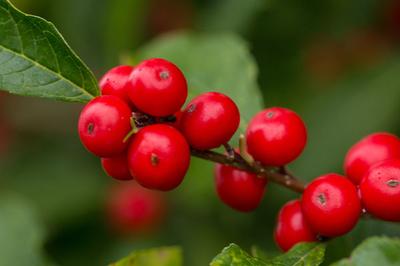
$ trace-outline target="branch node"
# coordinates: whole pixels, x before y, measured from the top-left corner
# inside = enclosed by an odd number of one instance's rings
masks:
[[[191,148],[191,155],[210,161],[221,164],[227,165],[238,169],[243,171],[247,171],[255,174],[261,178],[266,178],[272,182],[279,184],[288,188],[296,192],[301,193],[305,190],[305,185],[299,180],[292,175],[284,174],[280,172],[280,168],[267,166],[263,166],[261,163],[256,161],[252,158],[251,163],[242,156],[235,151],[233,161],[228,155],[209,150],[198,150]],[[242,135],[241,139],[243,144],[244,138]],[[242,144],[241,147],[242,151],[245,146]],[[226,149],[230,147],[224,145]],[[243,154],[246,156],[246,153]]]
[[[235,150],[227,143],[223,144],[223,145],[227,153],[227,156],[228,160],[232,162],[233,161],[234,161],[236,156],[235,155]]]

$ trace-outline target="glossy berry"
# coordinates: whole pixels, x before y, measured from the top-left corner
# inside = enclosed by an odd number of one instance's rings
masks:
[[[165,199],[162,194],[142,187],[135,182],[127,182],[111,188],[107,198],[106,207],[108,220],[115,231],[125,235],[133,235],[149,233],[157,229],[157,228],[165,218],[166,210],[166,204]]]
[[[279,212],[277,220],[277,224],[275,228],[274,235],[275,241],[280,248],[284,251],[288,251],[291,247],[298,243],[303,242],[312,242],[317,241],[317,235],[311,229],[305,219],[303,213],[301,209],[301,205],[299,200],[292,200],[284,205]]]
[[[127,103],[131,102],[129,100],[127,88],[129,85],[129,79],[130,75],[134,68],[132,66],[122,65],[113,68],[106,73],[101,79],[99,83],[101,90],[101,95],[113,95],[119,97]]]
[[[345,171],[346,175],[353,183],[358,184],[360,183],[362,178],[373,164],[389,159],[400,158],[400,139],[393,135],[388,133],[374,133],[364,138],[353,146],[351,147],[346,156],[344,166]]]
[[[378,218],[385,220],[400,222],[400,159],[394,159],[379,163],[371,167],[371,168],[363,178],[360,184],[360,192],[363,204],[363,205],[368,212]]]
[[[259,112],[251,121],[246,132],[246,139],[249,153],[258,161],[265,165],[274,166],[282,166],[291,162],[297,158],[301,153],[306,145],[307,137],[306,127],[300,117],[295,113],[288,109],[278,107],[274,107]]]
[[[249,212],[257,208],[261,201],[265,192],[265,188],[267,183],[267,179],[258,177],[254,174],[231,167],[226,165],[216,164],[215,173],[216,190],[219,197],[225,204],[236,210],[244,212]]]
[[[129,83],[128,94],[131,101],[140,111],[155,116],[168,116],[180,110],[187,97],[187,83],[183,74],[179,68],[172,63],[166,60],[157,58],[143,61],[142,63],[135,67],[131,74]]]
[[[81,141],[88,150],[99,157],[112,157],[121,154],[126,149],[127,144],[123,142],[124,137],[128,134],[131,129],[130,121],[131,111],[128,105],[118,97],[109,95],[97,97],[89,102],[83,109],[80,115],[78,125],[78,130]]]
[[[139,130],[133,139],[130,145],[128,155],[128,163],[131,174],[139,184],[147,188],[161,190],[165,191],[174,189],[181,183],[187,171],[190,161],[190,152],[188,144],[180,132],[171,126],[160,124],[145,127]]]
[[[205,150],[219,147],[221,145],[228,142],[238,128],[240,121],[240,116],[239,111],[235,103],[227,96],[221,93],[215,92],[209,92],[198,96],[191,101],[183,112],[180,123],[180,129],[192,147],[201,150]]]
[[[104,170],[109,176],[114,178],[118,180],[130,180],[133,178],[130,174],[128,165],[127,156],[124,152],[123,154],[114,157],[106,158],[101,158],[101,163]]]
[[[361,213],[361,204],[356,187],[346,178],[343,176],[335,174],[327,174],[312,181],[306,188],[302,197],[302,210],[307,222],[313,231],[318,233],[323,236],[328,237],[334,237],[342,235],[350,231],[356,225]]]

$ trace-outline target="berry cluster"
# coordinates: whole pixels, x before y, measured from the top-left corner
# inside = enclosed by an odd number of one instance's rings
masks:
[[[101,79],[100,84],[102,95],[90,101],[81,112],[78,125],[79,136],[84,146],[91,152],[101,158],[102,166],[107,174],[119,180],[129,180],[133,178],[140,184],[147,188],[166,191],[176,188],[182,181],[188,169],[190,161],[190,147],[199,150],[206,150],[216,148],[229,141],[238,128],[240,120],[239,110],[233,101],[224,94],[216,92],[205,93],[195,98],[182,110],[181,109],[187,98],[187,82],[181,70],[171,62],[163,59],[150,59],[142,62],[135,67],[127,66],[119,66],[112,69]]]
[[[100,157],[105,173],[121,181],[133,179],[146,188],[164,191],[173,190],[181,183],[189,167],[191,154],[216,162],[215,181],[217,194],[223,203],[236,210],[248,212],[257,208],[263,198],[268,179],[303,193],[301,199],[292,201],[283,206],[279,214],[275,234],[276,243],[284,250],[288,250],[296,243],[340,236],[350,231],[356,224],[364,210],[377,218],[390,221],[400,221],[400,140],[395,136],[385,133],[379,133],[368,136],[350,149],[345,160],[346,177],[336,174],[326,174],[315,179],[306,187],[289,172],[285,166],[295,160],[302,152],[307,142],[307,132],[304,122],[296,113],[286,108],[276,107],[266,109],[255,115],[248,125],[245,136],[241,135],[238,151],[227,144],[238,128],[240,121],[239,111],[235,103],[226,95],[216,92],[209,92],[197,96],[182,109],[187,97],[187,82],[181,70],[171,62],[163,59],[149,59],[136,66],[118,66],[106,73],[100,82],[102,95],[89,102],[81,112],[78,128],[82,143],[92,153]],[[210,150],[224,145],[227,154],[223,155]]]
[[[300,200],[291,201],[283,206],[278,216],[275,232],[275,239],[280,248],[286,251],[299,242],[311,242],[323,238],[337,237],[347,233],[352,230],[363,213],[368,213],[376,218],[388,221],[400,222],[400,139],[393,135],[386,133],[375,133],[366,137],[351,147],[346,156],[344,166],[346,176],[335,174],[327,174],[314,179],[306,188]]]

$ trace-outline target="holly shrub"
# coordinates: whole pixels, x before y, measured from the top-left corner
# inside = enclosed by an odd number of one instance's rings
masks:
[[[0,88],[12,94],[81,103],[80,115],[76,114],[78,136],[87,153],[80,159],[82,164],[98,156],[98,165],[113,183],[105,200],[106,217],[111,231],[123,238],[137,241],[151,233],[162,231],[168,217],[177,217],[183,204],[172,207],[166,198],[167,193],[181,189],[189,191],[178,200],[190,203],[202,181],[189,182],[185,180],[214,175],[215,198],[232,210],[230,217],[243,215],[244,224],[250,212],[261,212],[269,206],[261,203],[269,193],[268,202],[280,197],[283,206],[271,216],[261,217],[256,229],[261,239],[267,239],[267,234],[271,235],[282,253],[272,253],[254,246],[249,253],[235,244],[229,244],[210,262],[211,266],[315,265],[326,264],[325,253],[329,254],[332,243],[349,234],[356,239],[355,228],[372,219],[376,227],[389,222],[397,228],[400,221],[400,139],[395,135],[371,126],[376,132],[365,133],[355,127],[356,121],[351,121],[344,126],[335,122],[335,116],[351,116],[347,109],[336,108],[334,101],[324,101],[330,105],[312,109],[324,123],[317,132],[311,119],[304,119],[296,106],[264,104],[257,82],[257,64],[241,38],[231,34],[220,35],[181,32],[166,36],[148,44],[109,70],[98,80],[89,68],[74,52],[54,25],[42,18],[21,12],[7,0],[0,0]],[[365,240],[351,253],[329,265],[400,265],[400,239],[385,236],[375,236]],[[42,236],[34,235],[28,237],[35,214],[15,206],[25,205],[17,199],[0,201],[0,226],[18,228],[0,233],[1,238],[27,238],[18,248],[32,250],[39,249],[43,242]],[[184,251],[178,246],[166,246],[161,248],[137,249],[126,257],[112,264],[117,266],[182,265]],[[392,91],[379,90],[379,94],[393,94],[386,97],[399,99],[398,84],[392,85],[393,72],[398,73],[398,63],[394,63],[364,86],[386,80],[385,87],[398,86]],[[347,154],[336,152],[334,144],[317,149],[321,141],[334,142],[349,130],[345,126],[354,126],[351,130],[360,132],[349,147]],[[375,113],[383,104],[368,88],[347,97],[345,106],[357,103],[358,95],[369,93],[371,102],[361,104],[357,112]],[[295,173],[287,165],[295,163],[306,150],[314,160],[307,173]],[[323,169],[319,166],[331,152],[344,164],[343,174],[336,169]],[[34,252],[29,265],[54,265],[40,252]],[[27,265],[24,256],[16,260],[11,256],[0,259],[0,265]],[[209,199],[214,192],[206,192],[196,205],[206,210],[213,204]],[[378,126],[384,118],[372,113],[368,121]],[[201,227],[193,229],[193,243],[202,234]],[[233,230],[238,234],[247,235],[246,227],[235,226]],[[321,75],[319,66],[309,68],[311,75]],[[74,176],[79,167],[70,169],[58,169]],[[275,225],[268,233],[262,229],[263,223]],[[194,167],[202,167],[197,177],[190,173]],[[228,226],[231,221],[227,218],[220,221],[222,227]],[[17,223],[7,219],[9,212],[14,213]],[[53,208],[58,209],[62,207],[56,199]],[[85,203],[75,200],[72,208]],[[178,228],[187,221],[176,221]],[[62,196],[73,201],[74,195]],[[292,196],[281,197],[289,190]],[[43,162],[41,171],[45,171],[47,165]],[[214,212],[209,219],[222,214]],[[11,244],[3,249],[13,249]],[[41,186],[46,187],[44,179]]]

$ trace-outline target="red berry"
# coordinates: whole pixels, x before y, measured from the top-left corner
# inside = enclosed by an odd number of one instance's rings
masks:
[[[180,110],[187,97],[187,82],[181,70],[174,64],[166,60],[157,58],[143,61],[142,63],[135,67],[130,77],[128,92],[130,99],[137,108],[143,112],[155,116],[168,116]]]
[[[229,141],[239,126],[240,120],[240,116],[239,111],[235,103],[226,95],[216,92],[209,92],[198,96],[191,101],[185,109],[181,118],[180,125],[181,130],[191,146],[200,150],[205,150],[219,147],[221,145]]]
[[[359,184],[362,178],[373,164],[389,159],[400,158],[400,140],[395,136],[391,134],[387,133],[374,133],[364,138],[353,146],[351,147],[346,156],[344,166],[345,171],[348,178],[355,184]]]
[[[129,234],[150,233],[156,229],[164,219],[166,212],[166,205],[164,197],[158,192],[146,189],[133,182],[128,182],[116,186],[111,189],[106,202],[108,220],[115,230],[123,234]]]
[[[128,134],[131,129],[130,121],[131,111],[128,105],[116,96],[108,95],[97,97],[89,102],[83,109],[80,115],[78,125],[78,130],[81,141],[88,150],[99,157],[112,157],[121,154],[126,149],[127,144],[123,142],[124,137]]]
[[[181,183],[187,171],[190,161],[190,152],[189,147],[186,141],[179,131],[170,126],[161,124],[158,124],[145,127],[139,130],[133,139],[130,145],[128,155],[128,162],[131,174],[135,179],[139,183],[145,187],[152,189],[156,189],[165,191],[174,189]]]
[[[287,251],[293,246],[298,243],[303,242],[312,242],[317,241],[317,236],[311,229],[305,219],[303,213],[301,209],[301,205],[299,200],[292,200],[284,205],[281,209],[278,215],[276,227],[274,233],[274,237],[277,244],[283,251]]]
[[[342,235],[350,231],[356,224],[360,216],[361,210],[361,204],[356,187],[346,178],[343,176],[335,174],[327,174],[312,181],[305,190],[302,197],[302,209],[305,217],[312,230],[326,237],[334,237]]]
[[[130,180],[133,178],[130,174],[128,165],[127,156],[124,152],[123,154],[122,154],[118,156],[107,158],[101,158],[101,163],[104,170],[109,176],[119,180]]]
[[[226,165],[216,164],[215,173],[216,190],[219,197],[223,202],[232,208],[244,212],[249,212],[257,208],[263,197],[268,179],[258,177],[254,174],[231,167]]]
[[[113,68],[106,73],[101,79],[99,83],[101,90],[101,95],[113,95],[119,97],[127,103],[130,103],[129,98],[127,92],[127,88],[129,85],[128,81],[130,75],[134,68],[132,66],[122,65]]]
[[[305,147],[307,140],[307,133],[306,128],[301,118],[294,112],[288,109],[278,107],[274,107],[259,112],[251,121],[246,132],[246,139],[249,153],[258,161],[265,165],[276,166],[282,166],[291,162],[299,156]]]
[[[371,168],[363,178],[360,184],[360,191],[363,204],[366,210],[373,215],[381,219],[391,221],[400,221],[400,159],[394,159],[379,163]]]

